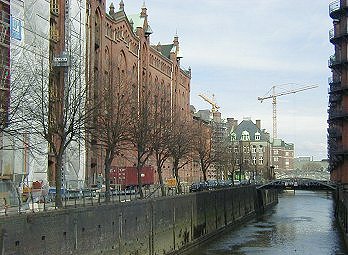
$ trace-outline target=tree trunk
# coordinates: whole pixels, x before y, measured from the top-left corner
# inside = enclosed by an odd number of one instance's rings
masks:
[[[63,207],[61,190],[62,188],[62,153],[58,153],[60,154],[56,157],[56,164],[55,162],[56,167],[55,180],[56,191],[55,200],[55,204],[57,208],[61,208]]]
[[[165,188],[164,186],[162,172],[161,162],[160,164],[159,160],[157,160],[157,170],[160,184],[161,192],[162,196],[166,196]]]
[[[144,196],[142,189],[142,185],[141,174],[142,164],[139,156],[138,158],[137,167],[137,171],[138,185],[138,189],[141,200],[142,198],[143,200]]]
[[[174,160],[173,166],[173,170],[174,176],[176,180],[177,186],[177,193],[180,194],[182,193],[181,185],[180,180],[178,174],[178,168],[179,162],[176,160]]]
[[[203,172],[203,177],[204,181],[207,181],[206,172],[207,170],[204,165],[203,159],[200,159],[201,168],[202,174]]]
[[[205,182],[207,181],[206,170],[202,170],[203,174],[203,178]]]
[[[110,202],[110,172],[111,164],[113,157],[111,152],[107,152],[105,158],[105,162],[104,166],[105,166],[104,170],[105,176],[105,189],[106,187],[105,194],[105,202]]]

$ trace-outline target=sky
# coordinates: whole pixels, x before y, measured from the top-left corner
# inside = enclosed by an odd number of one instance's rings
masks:
[[[180,47],[183,57],[180,65],[184,68],[191,67],[192,71],[190,103],[197,109],[210,109],[210,105],[203,101],[197,94],[214,95],[223,118],[231,117],[242,121],[244,117],[249,117],[254,121],[260,118],[262,127],[272,134],[272,99],[261,102],[256,98],[265,96],[272,86],[277,86],[276,91],[290,90],[309,85],[317,85],[317,88],[293,94],[285,95],[277,98],[277,121],[278,137],[289,143],[295,143],[295,156],[310,156],[317,160],[327,158],[327,139],[328,77],[332,75],[327,65],[328,57],[334,53],[333,45],[329,43],[328,32],[333,26],[328,13],[329,0],[242,0],[177,0],[173,1],[161,0],[146,0],[145,4],[148,12],[148,20],[153,32],[150,38],[151,44],[164,44],[171,43],[175,34],[179,36]],[[124,0],[126,14],[140,13],[144,0]],[[107,7],[112,2],[118,8],[119,0],[107,0]]]

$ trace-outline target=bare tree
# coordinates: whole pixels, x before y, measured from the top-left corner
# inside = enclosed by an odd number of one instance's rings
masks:
[[[104,171],[106,192],[105,197],[106,202],[110,202],[110,175],[111,165],[116,155],[126,146],[128,139],[128,132],[130,124],[129,111],[130,113],[130,106],[129,102],[130,98],[130,94],[125,81],[114,82],[107,77],[106,76],[106,81],[102,95],[102,101],[100,104],[99,114],[93,126],[89,131],[96,136],[99,146],[105,151],[104,162]]]
[[[144,196],[142,189],[142,185],[141,172],[153,152],[152,142],[153,140],[153,122],[153,110],[151,104],[152,103],[150,91],[143,91],[143,93],[139,96],[139,100],[134,100],[132,103],[131,119],[130,132],[130,141],[134,146],[136,153],[137,163],[136,163],[138,182],[138,186],[140,197],[143,198]]]
[[[162,196],[166,196],[164,185],[162,171],[163,166],[170,156],[169,146],[171,138],[170,135],[171,120],[170,109],[170,103],[168,95],[164,92],[159,91],[155,96],[154,100],[153,119],[153,136],[152,143],[153,153],[155,157],[156,161],[157,171],[161,189]]]
[[[195,129],[193,147],[199,159],[201,170],[203,174],[203,178],[206,182],[207,178],[206,174],[208,169],[212,164],[215,160],[215,155],[213,150],[212,141],[211,127],[207,124],[202,121],[203,120],[198,120],[198,123],[194,123],[196,124],[194,128],[194,131]]]
[[[78,60],[71,59],[70,68],[58,68],[50,73],[50,83],[46,82],[49,80],[47,69],[48,65],[44,60],[36,62],[33,68],[26,78],[31,86],[30,94],[25,98],[26,102],[22,107],[23,113],[22,120],[25,125],[27,132],[31,134],[33,140],[46,141],[49,146],[49,171],[48,176],[50,181],[54,180],[56,191],[56,198],[55,200],[57,208],[62,206],[62,199],[61,195],[63,159],[67,149],[72,142],[80,143],[84,136],[85,124],[91,112],[84,108],[86,101],[86,88],[81,79],[82,74],[81,65]],[[60,72],[64,72],[64,79],[56,82]],[[42,153],[48,153],[43,150]]]
[[[173,172],[173,176],[176,180],[178,193],[182,192],[179,174],[179,170],[189,163],[191,159],[191,153],[193,150],[194,135],[192,131],[192,124],[189,120],[185,119],[178,114],[174,114],[171,127],[171,137],[170,141],[169,150],[172,160],[173,168],[172,167]]]

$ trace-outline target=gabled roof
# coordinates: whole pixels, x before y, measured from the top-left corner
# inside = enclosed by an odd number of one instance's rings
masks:
[[[159,45],[156,47],[162,55],[169,59],[170,59],[170,54],[171,52],[175,52],[176,46],[173,44],[168,44],[166,45]]]
[[[140,27],[143,28],[144,26],[145,21],[145,17],[141,17],[140,14],[133,14],[131,15],[127,15],[127,17],[130,23],[133,23],[133,30],[136,31],[136,28]]]
[[[236,140],[239,141],[241,140],[243,131],[247,131],[249,133],[250,137],[250,141],[256,141],[255,138],[255,134],[258,133],[260,134],[260,140],[256,140],[259,141],[269,141],[269,136],[264,131],[259,129],[251,120],[244,120],[233,130],[231,130],[231,135],[232,133],[236,134]]]

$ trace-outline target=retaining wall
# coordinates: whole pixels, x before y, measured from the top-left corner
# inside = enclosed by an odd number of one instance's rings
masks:
[[[344,187],[343,185],[336,190],[335,199],[335,216],[338,222],[341,229],[346,246],[347,248],[348,246],[348,190],[348,186]]]
[[[0,242],[0,254],[33,255],[37,254],[52,255],[72,254],[77,255],[111,254],[120,255],[150,255],[179,254],[184,250],[197,244],[213,236],[227,227],[252,217],[258,213],[262,213],[267,207],[277,203],[278,199],[276,191],[268,190],[257,191],[255,187],[240,187],[228,189],[187,194],[179,196],[158,198],[153,200],[138,200],[133,202],[108,204],[91,207],[59,210],[39,213],[4,217],[0,218],[1,237]]]

